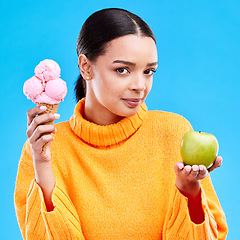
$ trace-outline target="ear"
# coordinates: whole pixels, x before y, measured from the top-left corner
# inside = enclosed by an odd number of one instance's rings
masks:
[[[82,77],[86,80],[91,80],[93,78],[92,65],[92,64],[86,56],[87,55],[82,54],[80,56],[79,54],[78,62],[79,68],[81,72]]]

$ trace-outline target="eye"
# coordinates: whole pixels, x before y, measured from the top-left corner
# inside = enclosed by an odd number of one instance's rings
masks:
[[[147,69],[149,70],[145,70],[144,73],[145,74],[149,76],[153,75],[156,71],[155,69]]]
[[[126,68],[119,68],[115,70],[117,71],[116,72],[122,75],[129,73],[129,70]]]

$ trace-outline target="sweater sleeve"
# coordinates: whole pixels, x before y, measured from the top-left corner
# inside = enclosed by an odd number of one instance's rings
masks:
[[[200,240],[222,240],[226,239],[227,234],[228,230],[225,217],[223,210],[222,210],[211,182],[210,176],[209,176],[201,182],[201,193],[202,205],[204,213],[204,222],[200,224],[196,224],[192,222],[190,216],[188,208],[188,199],[183,195],[180,192],[175,186],[173,196],[173,198],[171,203],[172,207],[170,207],[166,218],[166,222],[165,226],[163,230],[164,235],[164,239],[168,240],[173,239],[173,235],[175,239]]]
[[[63,187],[56,178],[56,185],[53,191],[52,198],[54,210],[47,213],[42,191],[40,187],[35,180],[34,171],[30,149],[28,141],[24,146],[19,164],[15,188],[15,195],[14,197],[16,213],[19,225],[24,240],[25,239],[38,240],[42,239],[46,240],[51,239],[57,240],[64,239],[84,239],[81,229],[79,218],[75,208]]]

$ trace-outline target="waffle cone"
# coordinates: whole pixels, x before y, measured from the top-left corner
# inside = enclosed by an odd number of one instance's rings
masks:
[[[42,115],[48,113],[57,113],[58,108],[59,104],[54,104],[40,103],[36,103],[38,107],[39,106],[46,106],[47,110],[42,113],[38,115]],[[45,154],[47,148],[50,144],[51,143],[48,143],[44,144],[42,148],[43,154]],[[42,125],[52,125],[54,124],[54,120],[49,122],[48,122]]]

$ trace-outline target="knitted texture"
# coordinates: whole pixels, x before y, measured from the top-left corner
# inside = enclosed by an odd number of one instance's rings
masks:
[[[35,181],[32,159],[28,140],[25,144],[19,164],[15,193],[15,204],[18,221],[24,239],[51,239],[58,240],[68,239],[125,240],[184,239],[188,240],[225,239],[227,234],[227,226],[225,218],[209,176],[201,182],[202,202],[205,218],[202,224],[195,224],[191,221],[188,209],[187,199],[178,190],[175,186],[174,164],[180,160],[180,144],[183,134],[192,129],[188,121],[179,115],[171,113],[158,111],[147,111],[147,107],[143,104],[136,115],[125,118],[114,124],[106,126],[100,126],[85,120],[82,116],[84,105],[84,98],[76,106],[74,113],[70,121],[56,124],[57,132],[51,147],[52,165],[56,181],[56,185],[53,192],[52,199],[55,207],[53,211],[47,213],[41,189]]]

